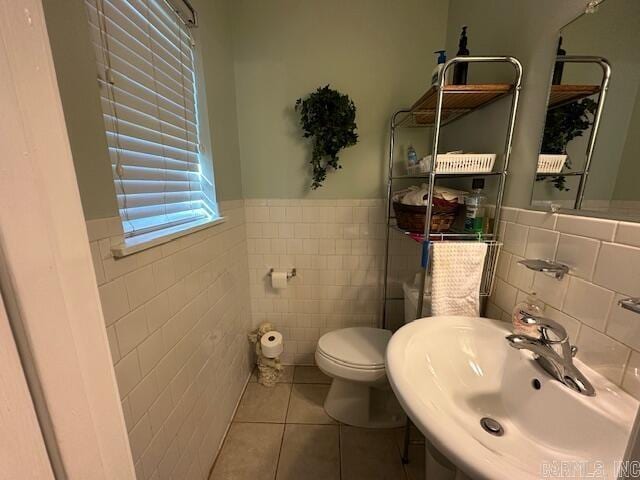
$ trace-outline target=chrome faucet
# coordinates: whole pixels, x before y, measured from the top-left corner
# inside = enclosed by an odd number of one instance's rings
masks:
[[[537,317],[521,311],[521,321],[526,325],[537,327],[540,334],[539,338],[523,334],[513,334],[506,337],[511,347],[530,351],[535,354],[535,361],[548,373],[554,378],[573,390],[587,396],[595,396],[595,390],[591,384],[573,363],[573,358],[577,352],[577,347],[570,345],[568,335],[565,328],[555,321],[545,318]],[[556,346],[560,348],[560,353],[556,350]]]

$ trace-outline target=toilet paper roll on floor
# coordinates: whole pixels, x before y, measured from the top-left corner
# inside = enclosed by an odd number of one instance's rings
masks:
[[[271,277],[272,287],[275,289],[283,289],[287,288],[287,284],[288,278],[287,272],[275,272],[275,271],[271,273]]]
[[[277,331],[271,331],[266,333],[262,336],[260,340],[262,353],[265,357],[270,358],[275,358],[279,356],[283,351],[283,337],[281,333]]]

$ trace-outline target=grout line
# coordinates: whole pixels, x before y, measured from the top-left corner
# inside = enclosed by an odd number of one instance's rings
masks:
[[[287,408],[285,414],[285,421],[279,449],[278,453],[278,457],[276,463],[276,467],[274,476],[274,480],[277,478],[279,466],[280,459],[282,454],[282,450],[284,442],[284,436],[286,432],[286,421],[288,414],[290,406],[291,397],[293,389],[293,382],[289,391],[289,396],[287,404]],[[295,366],[294,368],[293,374],[295,377]],[[291,380],[293,381],[294,376]]]
[[[292,384],[297,385],[322,385],[329,386],[330,388],[331,383],[313,382],[292,382]]]
[[[232,423],[239,424],[257,424],[280,425],[288,425],[311,426],[336,426],[334,427],[343,426],[347,426],[349,425],[338,423],[311,423],[289,422],[281,422],[259,421],[235,421]],[[356,428],[366,428],[364,427],[353,427]]]
[[[241,424],[259,424],[282,425],[290,425],[311,426],[338,426],[342,424],[334,421],[336,423],[307,423],[295,422],[267,421],[263,420],[261,421],[235,421],[232,423]]]
[[[342,447],[341,443],[342,429],[342,424],[338,424],[338,453],[339,479],[342,480]]]

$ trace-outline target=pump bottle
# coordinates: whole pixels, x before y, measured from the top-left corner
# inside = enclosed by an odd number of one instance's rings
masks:
[[[452,84],[457,85],[465,85],[467,82],[468,62],[461,62],[454,65]],[[457,53],[457,57],[464,56],[468,56],[470,52],[467,48],[467,42],[468,40],[466,34],[467,26],[463,26],[459,41],[459,49]]]
[[[444,67],[446,60],[446,50],[438,50],[433,53],[438,54],[437,60],[437,64],[433,71],[431,81],[431,85],[434,86],[438,85],[439,81],[439,76],[440,72]]]

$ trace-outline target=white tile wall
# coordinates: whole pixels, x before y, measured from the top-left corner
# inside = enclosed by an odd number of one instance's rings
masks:
[[[282,358],[285,363],[309,364],[314,362],[314,354],[318,338],[327,331],[352,326],[377,326],[381,311],[381,292],[385,230],[383,201],[378,199],[310,200],[255,199],[246,201],[247,229],[251,291],[251,303],[254,322],[272,321],[285,337],[285,350]],[[392,324],[397,325],[402,322],[402,281],[412,279],[419,266],[419,246],[394,232],[391,238],[390,295],[401,300],[392,304],[389,313]],[[297,268],[297,276],[290,281],[287,290],[272,290],[267,273],[271,267],[281,270]]]
[[[245,334],[260,321],[273,321],[285,336],[284,363],[311,364],[318,337],[328,330],[359,325],[377,325],[380,317],[384,238],[384,208],[382,200],[297,200],[259,199],[222,203],[228,222],[120,260],[111,258],[110,245],[121,231],[119,219],[87,222],[106,325],[136,467],[140,478],[206,477],[250,369],[250,349]],[[504,246],[498,265],[496,285],[486,315],[508,321],[514,305],[533,289],[546,305],[545,314],[566,326],[582,360],[640,399],[640,316],[621,310],[616,301],[627,295],[640,295],[640,230],[633,224],[551,214],[506,208],[500,225]],[[391,234],[389,295],[397,299],[388,312],[392,325],[402,323],[402,281],[411,281],[419,266],[420,247],[396,233]],[[562,281],[521,268],[516,262],[527,256],[552,257],[571,266],[570,274]],[[271,267],[281,270],[297,267],[297,274],[286,290],[276,291],[270,287],[267,272]]]
[[[497,271],[497,281],[486,313],[493,318],[510,320],[511,312],[517,301],[533,290],[544,303],[546,315],[564,325],[569,332],[571,341],[579,346],[577,357],[640,399],[640,316],[627,311],[618,306],[617,301],[625,296],[640,295],[640,231],[636,224],[583,217],[562,215],[507,208],[499,229],[504,232],[504,245]],[[551,258],[570,266],[570,274],[560,281],[544,273],[527,273],[516,262],[523,257]]]
[[[251,368],[251,348],[246,336],[251,328],[245,213],[243,201],[221,202],[220,208],[227,220],[223,223],[125,258],[115,260],[110,253],[111,244],[120,240],[122,232],[119,218],[87,221],[87,226],[107,331],[138,479],[174,479],[195,478],[206,479]],[[295,216],[296,212],[292,210],[283,213]]]
[[[615,237],[615,243],[627,244],[633,246],[640,247],[640,223],[620,222],[617,229]]]

